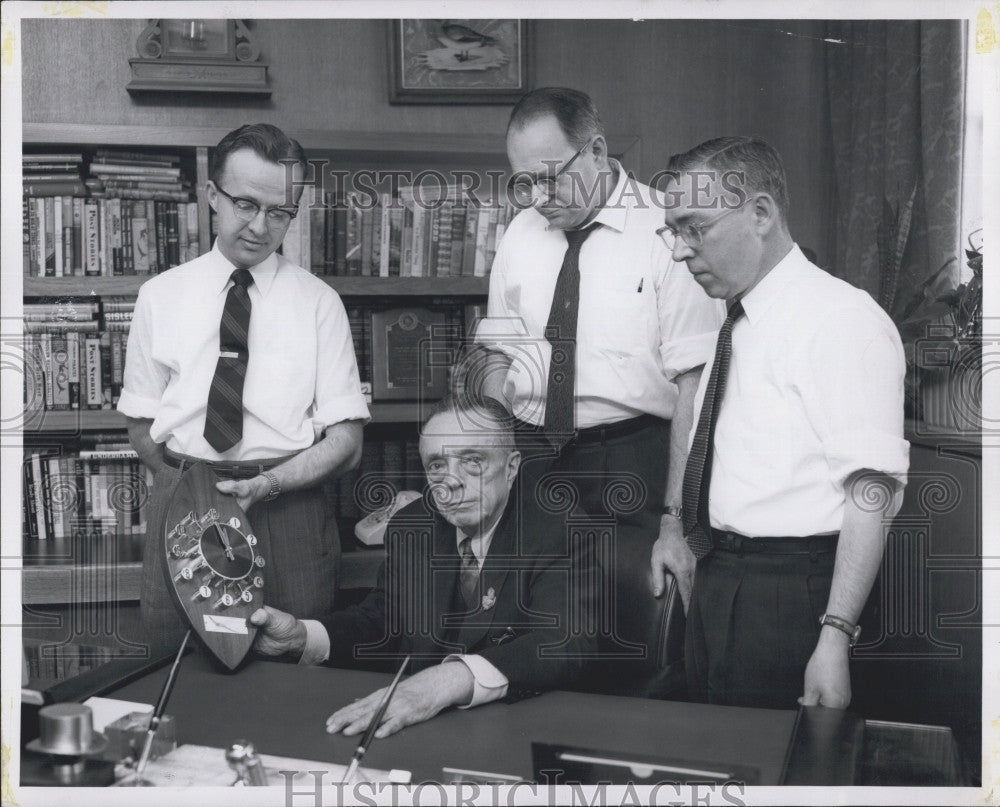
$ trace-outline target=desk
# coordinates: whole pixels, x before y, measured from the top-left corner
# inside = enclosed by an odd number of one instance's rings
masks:
[[[442,766],[533,778],[531,741],[537,741],[631,754],[652,754],[663,757],[750,765],[760,769],[760,784],[780,784],[797,712],[712,706],[558,691],[513,704],[496,703],[465,711],[453,710],[374,744],[364,763],[373,768],[410,770],[414,782],[442,780]],[[167,711],[176,718],[178,744],[191,743],[225,748],[238,737],[250,738],[262,753],[305,759],[347,762],[358,739],[325,734],[325,718],[341,706],[388,683],[390,676],[367,672],[254,661],[233,675],[218,673],[199,652],[185,658]],[[168,670],[162,668],[104,694],[125,700],[154,703]]]
[[[413,783],[443,781],[443,766],[534,780],[531,742],[586,748],[627,758],[636,756],[758,769],[760,785],[959,784],[954,744],[949,729],[895,724],[867,725],[852,713],[818,707],[796,711],[755,709],[557,691],[512,704],[495,703],[469,710],[451,710],[375,743],[364,759],[368,768],[410,770]],[[391,675],[255,660],[234,674],[219,673],[199,651],[185,657],[167,712],[177,719],[177,742],[223,748],[238,738],[251,739],[263,754],[346,764],[358,740],[324,732],[325,718],[338,708],[390,682]],[[57,700],[84,700],[94,693],[135,702],[155,703],[168,671],[161,663],[136,675],[136,662],[120,662],[116,675],[127,675],[127,681],[109,685],[108,670],[101,683],[99,669],[50,691]]]

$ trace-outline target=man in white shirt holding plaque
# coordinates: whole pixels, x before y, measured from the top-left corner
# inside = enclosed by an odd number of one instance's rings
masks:
[[[163,521],[171,493],[186,465],[205,460],[221,478],[219,492],[235,496],[258,534],[268,536],[267,602],[306,616],[325,614],[333,605],[340,548],[332,507],[319,486],[324,478],[350,470],[359,461],[363,426],[369,415],[361,390],[347,316],[339,296],[324,282],[275,254],[294,215],[301,188],[289,183],[306,160],[300,145],[272,125],[255,123],[230,132],[216,147],[206,196],[217,216],[218,234],[211,252],[149,280],[140,288],[129,338],[123,388],[118,409],[127,416],[130,440],[145,464],[157,474],[148,511],[141,598],[144,625],[151,644],[165,647],[179,641],[185,629],[169,598],[163,574]]]

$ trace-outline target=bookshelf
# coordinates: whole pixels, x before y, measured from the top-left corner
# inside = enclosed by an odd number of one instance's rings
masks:
[[[24,605],[138,600],[141,574],[141,539],[104,534],[81,538],[24,539],[21,572]],[[503,134],[489,136],[458,134],[285,130],[302,144],[310,158],[323,158],[350,171],[370,166],[486,166],[500,169],[507,166]],[[199,252],[206,252],[211,246],[209,211],[205,195],[210,151],[230,129],[221,127],[90,125],[30,123],[22,124],[23,143],[36,149],[56,148],[88,151],[93,148],[162,149],[181,155],[187,166],[193,166],[198,206]],[[379,305],[384,298],[399,298],[398,303],[436,297],[461,298],[484,302],[488,292],[488,277],[384,277],[316,275],[344,297]],[[26,437],[56,443],[90,432],[124,432],[125,418],[113,409],[26,411],[23,426]],[[55,278],[23,277],[22,295],[41,298],[134,296],[150,275],[102,277],[72,276]],[[384,551],[358,547],[342,554],[340,587],[346,590],[371,587]],[[420,404],[413,402],[371,404],[372,424],[389,424],[381,430],[415,423],[420,417]]]

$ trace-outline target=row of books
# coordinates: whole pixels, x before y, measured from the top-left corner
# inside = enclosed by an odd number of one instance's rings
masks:
[[[116,196],[127,199],[158,199],[189,202],[192,190],[191,184],[183,174],[179,155],[103,149],[98,149],[87,162],[81,152],[57,152],[29,153],[22,155],[23,193],[32,196]]]
[[[97,321],[86,323],[69,323],[75,326],[93,326],[93,330],[65,330],[24,333],[25,389],[25,416],[29,419],[40,410],[89,410],[112,409],[117,403],[122,387],[128,334],[126,329],[97,331]]]
[[[168,201],[160,199],[91,198],[57,195],[55,196],[23,196],[23,271],[25,276],[50,277],[79,276],[117,276],[155,274],[192,259],[199,254],[198,206],[196,202]]]
[[[125,448],[93,450],[82,450],[75,454],[56,455],[38,451],[26,453],[23,468],[22,510],[24,535],[28,538],[42,540],[71,538],[81,531],[88,534],[95,530],[102,534],[110,532],[125,537],[144,534],[146,526],[147,473],[135,454],[125,443]]]
[[[416,438],[406,439],[388,439],[364,442],[359,467],[326,484],[325,491],[330,500],[337,519],[343,523],[351,523],[388,504],[396,493],[404,489],[423,490],[425,479]]]
[[[291,223],[283,241],[282,254],[291,261],[317,274],[341,276],[406,277],[487,276],[499,242],[515,211],[513,207],[503,204],[472,204],[453,198],[433,207],[415,203],[411,189],[403,188],[399,196],[381,194],[377,205],[362,204],[355,196],[339,197],[327,192],[321,204],[309,204],[306,200],[313,189],[307,188],[300,203],[300,213]]]

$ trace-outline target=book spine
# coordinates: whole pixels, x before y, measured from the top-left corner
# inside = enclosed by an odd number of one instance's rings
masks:
[[[413,247],[414,217],[414,212],[412,206],[406,205],[402,211],[402,226],[400,260],[400,276],[408,277],[412,276],[413,258],[414,251]]]
[[[100,276],[99,219],[98,204],[96,200],[86,199],[84,206],[83,234],[85,255],[84,270],[87,276]]]
[[[46,500],[41,458],[41,454],[35,453],[31,457],[31,469],[34,486],[37,531],[39,540],[48,540],[52,534],[48,529],[48,518],[46,514]]]
[[[69,395],[69,409],[78,410],[81,404],[80,383],[80,333],[77,329],[66,332],[66,347],[67,361],[66,365]]]
[[[335,275],[336,229],[336,217],[335,212],[336,200],[332,191],[324,194],[324,221],[323,244],[323,260],[322,275]]]
[[[347,276],[347,239],[348,219],[347,200],[342,196],[334,197],[333,219],[334,223],[334,231],[333,274],[340,276]]]
[[[73,249],[73,275],[78,276],[83,276],[85,263],[84,252],[83,222],[84,198],[77,196],[72,198],[72,227]]]
[[[68,345],[65,333],[53,333],[49,335],[50,341],[53,395],[52,408],[58,410],[70,410],[70,401],[68,363]]]
[[[188,202],[185,207],[187,219],[188,247],[185,263],[198,257],[200,251],[199,238],[199,225],[198,206],[197,202]]]
[[[477,206],[470,205],[467,209],[466,225],[463,244],[461,270],[460,271],[461,276],[473,276],[474,272],[476,256],[476,239],[478,230],[479,210]]]
[[[168,226],[168,234],[169,264],[171,268],[180,265],[180,253],[179,220],[178,204],[176,201],[166,202],[168,214],[167,222]]]
[[[390,210],[389,262],[388,271],[389,276],[398,277],[401,272],[403,221],[403,210],[395,199]]]
[[[54,227],[55,223],[54,214],[54,197],[46,197],[44,201],[44,233],[45,277],[55,277],[56,267],[55,261],[56,257],[54,234]]]
[[[47,499],[48,509],[52,516],[52,537],[57,540],[65,538],[66,534],[63,508],[59,506],[58,498],[55,493],[62,489],[61,467],[60,457],[48,457],[47,462],[47,470],[49,482],[49,487]]]
[[[35,276],[44,275],[44,270],[38,271],[42,263],[40,259],[39,223],[38,198],[26,197],[28,212],[29,261],[26,273]]]
[[[73,181],[53,182],[49,183],[25,181],[22,186],[22,193],[35,197],[53,197],[58,195],[83,196],[87,195],[87,187],[82,181]]]
[[[416,204],[413,211],[413,219],[412,256],[410,268],[411,276],[416,277],[424,276],[424,262],[426,218],[426,211],[422,205]]]
[[[65,195],[62,199],[62,233],[63,273],[66,277],[74,275],[74,264],[75,258],[74,254],[73,231],[73,198]]]
[[[59,196],[52,197],[53,209],[53,220],[52,233],[54,253],[54,272],[56,277],[62,277],[64,274],[64,251],[63,228],[63,198]]]
[[[357,206],[353,197],[349,197],[346,214],[347,220],[345,258],[347,274],[351,276],[361,276],[361,247],[362,211]]]
[[[363,276],[372,276],[373,235],[374,227],[374,208],[367,208],[361,211],[361,237],[360,274]]]
[[[100,199],[99,204],[101,273],[102,276],[112,276],[114,272],[112,251],[111,216],[109,199]]]
[[[159,272],[165,271],[169,266],[167,259],[167,241],[165,207],[165,203],[161,201],[154,201],[156,242],[156,261]]]
[[[84,341],[85,347],[85,361],[83,367],[85,374],[86,403],[87,409],[100,409],[102,400],[101,361],[100,339],[96,336],[87,336]]]
[[[463,253],[467,214],[464,206],[456,205],[453,210],[451,234],[451,252],[449,270],[449,276],[461,276],[463,260]]]
[[[38,522],[38,516],[35,481],[33,475],[31,458],[29,456],[23,463],[22,467],[23,483],[23,502],[25,507],[26,537],[36,541],[39,537]]]
[[[124,276],[124,266],[122,250],[122,239],[121,198],[112,198],[108,200],[110,232],[110,250],[113,276]]]
[[[111,334],[106,331],[100,334],[99,340],[101,367],[101,409],[109,409],[113,408],[112,393],[112,373]]]
[[[391,232],[391,196],[387,193],[381,195],[380,243],[379,250],[379,268],[378,277],[389,277]]]
[[[120,332],[110,332],[108,336],[111,349],[111,402],[113,407],[117,406],[121,393],[123,382],[124,358],[124,334]]]
[[[98,450],[80,450],[78,453],[80,459],[93,460],[120,460],[137,459],[138,455],[134,450],[130,449],[104,450]]]

